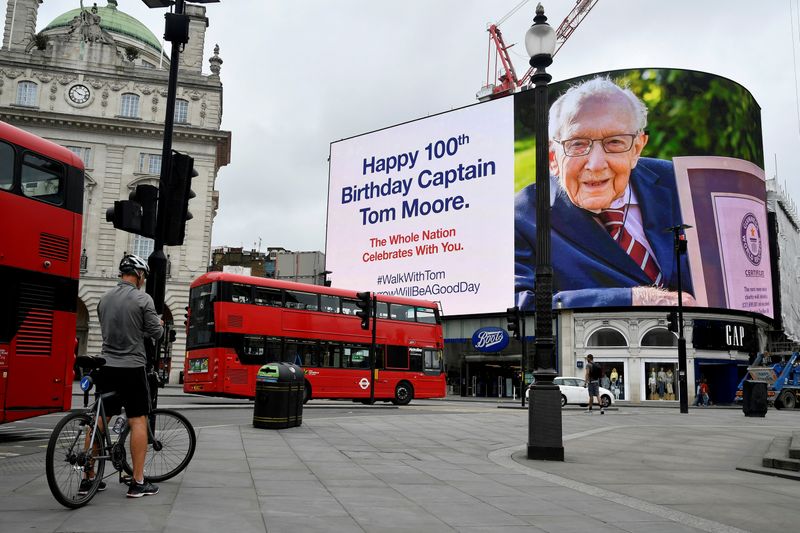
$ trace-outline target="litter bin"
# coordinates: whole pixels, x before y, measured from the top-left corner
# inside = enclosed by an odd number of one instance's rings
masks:
[[[743,411],[745,416],[750,417],[765,417],[768,407],[767,383],[763,381],[756,381],[748,380],[743,383]]]
[[[272,429],[280,429],[298,426],[302,424],[302,417],[304,386],[304,375],[301,367],[290,363],[282,362],[264,365],[260,368],[257,375],[253,420],[253,427]]]

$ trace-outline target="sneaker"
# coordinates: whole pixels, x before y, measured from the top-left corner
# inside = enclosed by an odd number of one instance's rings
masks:
[[[134,498],[138,498],[143,496],[152,495],[158,494],[159,490],[157,486],[151,483],[146,481],[142,484],[134,481],[131,481],[128,492],[127,493],[127,497]]]
[[[600,414],[603,415],[605,414],[605,409],[603,408],[600,409]]]
[[[80,484],[77,495],[84,495],[88,494],[95,479],[83,479]],[[96,491],[99,492],[106,490],[106,483],[101,480]]]
[[[593,411],[591,409],[586,409],[588,410],[584,411],[586,414],[591,414],[589,415],[593,414]]]

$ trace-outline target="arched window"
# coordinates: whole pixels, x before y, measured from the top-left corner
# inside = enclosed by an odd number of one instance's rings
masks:
[[[184,124],[188,122],[188,107],[189,101],[182,99],[176,99],[175,104],[174,122]]]
[[[17,93],[16,104],[21,106],[36,107],[37,105],[37,91],[38,87],[36,83],[29,81],[19,81],[17,88]]]
[[[132,93],[125,93],[121,95],[121,107],[120,114],[122,117],[133,118],[139,118],[139,96]]]
[[[665,328],[654,328],[647,332],[642,339],[641,346],[646,347],[672,347],[677,346],[677,336]]]
[[[610,328],[601,328],[594,332],[589,338],[587,345],[591,347],[610,347],[627,346],[627,343],[623,335],[617,330]]]

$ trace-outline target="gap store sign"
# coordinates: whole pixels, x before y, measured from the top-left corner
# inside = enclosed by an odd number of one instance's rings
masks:
[[[475,331],[472,337],[472,343],[475,349],[480,352],[500,352],[508,346],[510,339],[508,333],[504,329],[497,327],[484,327]]]

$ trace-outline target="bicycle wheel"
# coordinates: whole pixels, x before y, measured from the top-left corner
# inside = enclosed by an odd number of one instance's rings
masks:
[[[193,426],[182,414],[171,410],[163,409],[154,409],[150,415],[150,422],[154,416],[153,433],[153,441],[149,443],[147,448],[144,467],[146,481],[159,482],[170,479],[185,469],[191,460],[196,447],[196,437]],[[131,476],[133,473],[129,439],[130,428],[128,427],[121,436],[120,439],[125,449],[125,458],[122,466],[125,472]]]
[[[92,443],[87,440],[92,431],[92,419],[87,413],[71,413],[60,420],[51,434],[46,453],[46,475],[49,487],[56,500],[63,505],[70,508],[78,508],[89,502],[94,496],[103,477],[105,465],[105,458],[101,457],[103,445],[102,433],[98,431]],[[91,471],[93,464],[95,478],[81,489],[81,484]]]

